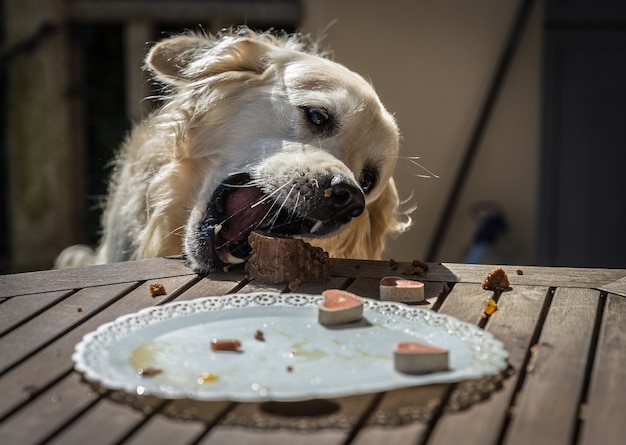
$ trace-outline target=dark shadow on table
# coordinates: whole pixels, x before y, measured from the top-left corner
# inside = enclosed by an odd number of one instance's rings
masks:
[[[92,385],[102,396],[119,403],[131,406],[147,415],[157,413],[177,420],[196,421],[212,424],[219,419],[221,425],[254,429],[286,429],[303,431],[350,428],[358,419],[354,418],[356,409],[348,410],[347,406],[361,403],[359,395],[329,399],[319,399],[291,402],[279,402],[271,401],[233,404],[227,401],[210,402],[185,399],[167,400],[152,396],[139,395],[118,391],[107,390],[96,385]],[[490,398],[493,393],[500,390],[507,377],[513,373],[510,367],[498,374],[452,384],[440,384],[405,388],[389,391],[374,408],[365,425],[372,426],[393,427],[418,422],[427,422],[443,408],[447,413],[461,411]],[[446,405],[441,407],[442,400]]]

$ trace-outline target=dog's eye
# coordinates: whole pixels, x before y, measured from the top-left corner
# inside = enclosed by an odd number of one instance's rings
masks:
[[[329,113],[322,109],[316,108],[305,108],[306,117],[310,122],[316,126],[320,127],[324,127],[329,123],[330,119]]]
[[[375,187],[378,179],[376,172],[371,170],[363,170],[360,181],[360,185],[364,193],[367,194]]]

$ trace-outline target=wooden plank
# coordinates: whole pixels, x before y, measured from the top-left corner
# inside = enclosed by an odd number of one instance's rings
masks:
[[[347,290],[358,295],[362,297],[370,298],[379,300],[379,279],[357,278],[348,288]]]
[[[62,334],[100,310],[112,300],[127,291],[130,286],[126,284],[108,286],[104,295],[101,287],[83,289],[66,298],[43,313],[16,328],[5,335],[0,343],[0,374],[20,360],[27,356],[54,338]]]
[[[423,422],[414,422],[412,423],[388,426],[368,426],[360,431],[353,443],[355,445],[402,445],[420,443],[416,442],[417,438],[422,437],[427,425]]]
[[[438,312],[452,316],[462,321],[474,324],[478,324],[482,320],[482,316],[486,302],[493,294],[492,292],[483,290],[481,286],[473,283],[456,283],[453,288],[444,301]]]
[[[94,401],[94,394],[89,387],[81,383],[79,374],[71,374],[50,388],[39,397],[19,411],[19,415],[12,416],[0,425],[0,442],[6,444],[21,444],[40,443],[71,419],[78,413]]]
[[[43,288],[47,291],[70,290],[126,282],[133,282],[185,275],[195,275],[185,264],[184,260],[176,258],[158,258],[129,262],[116,263],[73,269],[54,270],[4,275],[0,276],[0,297],[5,297],[40,293]]]
[[[217,273],[201,279],[192,287],[186,291],[176,301],[235,293],[248,293],[262,291],[279,292],[291,292],[286,284],[267,284],[254,281],[247,281],[243,271],[232,271],[225,273]],[[328,281],[323,281],[303,283],[292,291],[296,293],[309,294],[319,294],[324,290],[330,288],[345,288],[347,279],[343,277],[331,277]]]
[[[13,328],[39,313],[54,305],[68,296],[72,292],[64,291],[58,291],[31,295],[29,298],[9,298],[5,300],[0,308],[0,337]]]
[[[284,292],[288,290],[288,285],[280,283],[275,284],[271,283],[265,283],[254,280],[252,280],[239,290],[238,293],[246,293],[261,292],[265,291],[270,292],[280,293]]]
[[[213,274],[209,277],[200,278],[199,281],[177,298],[176,301],[182,301],[191,300],[197,298],[222,295],[233,292],[240,287],[241,283],[245,283],[245,275],[242,271],[238,273],[234,272]]]
[[[344,277],[330,277],[328,280],[316,282],[302,283],[292,291],[287,284],[277,283],[279,284],[265,283],[254,280],[251,281],[239,290],[237,292],[244,293],[260,292],[264,291],[282,293],[320,294],[325,289],[333,287],[341,287],[346,281]]]
[[[429,423],[439,408],[443,399],[450,389],[450,385],[444,384],[438,384],[419,387],[406,388],[387,392],[356,437],[354,443],[358,445],[377,444],[383,443],[387,445],[395,444],[402,445],[409,443],[419,443],[426,433]]]
[[[74,269],[35,272],[0,276],[0,298],[10,296],[40,293],[44,284],[47,291],[68,290],[92,286],[184,275],[192,275],[191,271],[180,258],[158,258],[154,259],[122,263],[118,263]],[[332,263],[331,275],[338,277],[342,277],[379,279],[389,275],[397,275],[425,282],[454,282],[481,283],[488,272],[498,266],[492,265],[430,264],[430,271],[424,275],[405,275],[401,273],[409,263],[400,263],[395,271],[387,261],[341,260],[334,259]],[[618,285],[626,278],[626,270],[620,269],[550,268],[531,266],[523,266],[523,275],[516,275],[517,266],[503,266],[508,272],[512,286],[521,285],[539,285],[546,286],[602,288],[606,286],[616,287],[617,292],[622,288]],[[240,272],[232,271],[233,275],[240,276]]]
[[[549,445],[559,443],[573,443],[574,435],[579,412],[579,404],[585,376],[586,364],[595,321],[600,292],[588,289],[569,289],[559,288],[555,294],[538,342],[533,348],[522,391],[517,395],[513,409],[513,415],[505,437],[505,444],[518,444]]]
[[[345,277],[332,277],[326,281],[310,282],[301,284],[297,288],[293,290],[293,293],[309,294],[316,295],[321,294],[324,290],[333,288],[336,289],[346,289],[346,288],[351,280]]]
[[[500,432],[500,426],[505,423],[510,402],[513,396],[522,367],[532,342],[534,332],[541,313],[543,304],[548,292],[548,287],[539,287],[515,286],[512,291],[503,293],[498,302],[498,310],[490,317],[486,327],[496,338],[502,341],[509,354],[509,364],[516,373],[501,382],[501,387],[496,386],[487,401],[474,401],[473,405],[465,407],[462,400],[471,399],[476,381],[469,381],[458,384],[452,394],[444,416],[437,420],[428,439],[428,445],[459,443],[483,445],[497,443]],[[457,284],[442,309],[451,303],[450,298],[466,298],[464,292],[456,297]],[[480,293],[474,299],[474,306],[479,303]]]
[[[115,443],[131,432],[134,427],[144,418],[143,414],[129,406],[122,405],[103,398],[93,407],[65,428],[48,443],[50,445],[82,444],[97,445],[105,445]]]
[[[599,287],[600,290],[615,294],[622,296],[626,296],[626,277],[623,277],[613,282],[611,282]]]
[[[593,288],[597,288],[620,279],[626,277],[626,270],[620,269],[565,268],[567,267],[557,268],[532,266],[488,265],[477,265],[444,263],[440,266],[446,276],[451,272],[458,277],[460,282],[470,282],[481,283],[489,271],[497,267],[503,267],[507,272],[512,286],[520,285],[531,286]],[[522,271],[522,275],[517,274],[518,269]]]
[[[315,431],[298,431],[297,429],[287,430],[282,429],[274,430],[260,429],[262,430],[248,429],[241,427],[225,427],[210,431],[206,438],[199,442],[198,445],[246,444],[263,445],[276,445],[287,444],[292,445],[296,444],[301,445],[341,444],[343,437],[340,431],[330,429],[326,429]]]
[[[411,264],[407,262],[400,262],[393,264],[389,261],[358,260],[350,259],[331,259],[331,275],[359,278],[366,278],[379,279],[388,276],[403,276],[408,277],[402,272]],[[424,275],[412,275],[410,276],[421,281],[457,281],[457,277],[450,271],[446,271],[443,267],[429,262],[430,271]]]
[[[143,308],[151,306],[160,301],[150,296],[149,283],[146,282],[111,305],[103,308],[85,321],[37,352],[37,354],[30,356],[4,374],[0,379],[0,407],[0,418],[8,414],[17,407],[27,403],[40,392],[44,390],[55,381],[71,371],[73,364],[71,357],[75,346],[85,334],[96,329],[102,324],[113,320],[121,315],[137,311]],[[181,279],[184,283],[185,277],[176,277],[161,280],[172,293],[177,292],[172,280]],[[106,298],[106,287],[102,286],[99,291],[102,298]],[[120,292],[114,285],[109,292],[114,296]],[[4,348],[6,336],[0,343]]]
[[[167,444],[175,444],[179,445],[195,443],[197,438],[205,431],[205,423],[198,421],[182,421],[173,419],[157,414],[149,419],[147,423],[141,426],[128,440],[124,441],[124,445],[144,445]]]
[[[375,394],[364,394],[348,397],[330,399],[337,407],[337,411],[315,416],[298,414],[306,411],[316,401],[309,401],[302,404],[279,404],[286,414],[280,415],[263,409],[264,403],[247,403],[237,404],[219,425],[213,428],[200,444],[241,443],[270,444],[274,445],[299,443],[304,444],[335,443],[343,443],[362,415],[368,408],[375,398]]]
[[[593,368],[588,396],[584,407],[582,429],[580,441],[580,445],[591,445],[595,444],[614,445],[623,444],[626,436],[626,423],[623,416],[626,411],[626,351],[626,299],[620,296],[608,294],[602,320]]]
[[[172,419],[179,421],[200,422],[204,425],[215,423],[218,419],[222,417],[224,413],[230,409],[234,402],[226,401],[202,401],[185,399],[169,400],[155,417],[160,417]],[[157,419],[157,423],[162,421]],[[168,425],[166,428],[170,428]]]
[[[437,264],[429,262],[429,271],[423,275],[407,275],[402,273],[410,262],[398,262],[397,268],[392,268],[388,261],[348,260],[338,260],[334,259],[331,273],[335,276],[378,278],[390,275],[396,275],[419,280],[425,282],[433,281],[446,282],[481,283],[489,271],[497,267],[502,267],[507,271],[512,285],[565,287],[594,288],[600,288],[626,278],[626,269],[558,268],[531,266],[457,264],[447,263]],[[522,275],[517,274],[518,269],[522,271]]]
[[[188,400],[179,400],[167,401],[153,397],[132,396],[117,390],[109,399],[106,395],[85,413],[65,428],[52,442],[60,445],[68,443],[88,443],[94,445],[115,443],[121,440],[126,444],[150,444],[173,443],[179,444],[192,443],[204,432],[206,425],[212,423],[231,404],[227,402],[203,402]],[[152,415],[144,422],[145,416],[157,411]],[[101,422],[106,419],[106,423]]]

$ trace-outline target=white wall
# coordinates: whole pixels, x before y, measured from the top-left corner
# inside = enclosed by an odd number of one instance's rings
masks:
[[[317,35],[327,27],[325,41],[334,52],[334,59],[370,79],[387,107],[396,117],[403,135],[402,157],[416,156],[427,170],[417,167],[401,157],[396,174],[400,195],[419,207],[414,214],[415,224],[411,231],[390,242],[384,257],[405,260],[424,258],[472,131],[485,95],[518,8],[519,0],[405,0],[366,1],[360,0],[305,0],[303,31]],[[539,112],[542,2],[538,2],[482,143],[459,206],[437,261],[462,261],[476,228],[468,212],[473,203],[484,200],[495,201],[503,207],[511,226],[509,234],[499,247],[501,255],[485,259],[491,262],[530,264],[535,258],[535,229],[539,139]],[[422,178],[430,170],[440,178]]]

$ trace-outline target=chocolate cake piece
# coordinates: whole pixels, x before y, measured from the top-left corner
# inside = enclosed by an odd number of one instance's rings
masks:
[[[489,272],[483,281],[482,288],[486,290],[500,291],[509,290],[510,288],[510,284],[508,275],[503,268],[496,268]]]
[[[319,247],[315,247],[302,240],[285,236],[271,235],[255,231],[249,235],[248,241],[252,249],[252,254],[246,263],[245,269],[249,277],[268,283],[300,283],[314,281],[320,281],[328,278],[330,273],[330,262],[328,253]]]

